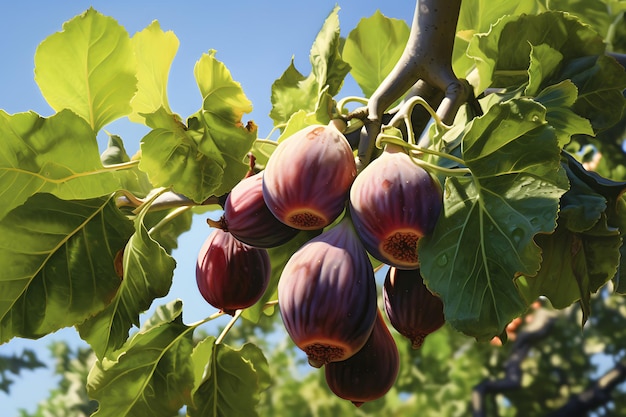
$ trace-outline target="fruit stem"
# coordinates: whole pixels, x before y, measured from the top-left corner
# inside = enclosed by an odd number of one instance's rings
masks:
[[[219,335],[215,342],[215,346],[223,342],[223,340],[228,333],[232,328],[238,319],[241,315],[243,311],[243,309],[238,309],[233,316],[229,322]]]
[[[395,136],[381,133],[377,139],[376,145],[378,148],[382,148],[384,144],[391,144],[396,145],[415,152],[431,154],[437,156],[450,160],[461,165],[466,165],[463,159],[457,157],[444,152],[437,151],[432,149],[420,147],[416,145],[408,143],[405,141]],[[454,169],[460,169],[459,167]],[[413,159],[417,158],[412,157]]]
[[[444,124],[442,120],[437,113],[423,97],[419,96],[413,96],[403,103],[398,112],[394,116],[388,125],[398,127],[401,121],[404,121],[407,129],[408,143],[412,144],[416,144],[415,133],[413,128],[412,115],[414,107],[419,104],[428,112],[433,119],[435,124],[442,130],[449,130],[451,126]]]

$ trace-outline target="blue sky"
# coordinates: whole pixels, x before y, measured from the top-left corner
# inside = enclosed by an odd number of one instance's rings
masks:
[[[0,22],[0,108],[10,113],[32,110],[46,117],[54,113],[42,97],[33,77],[33,58],[37,45],[49,35],[62,29],[62,23],[92,7],[104,14],[115,18],[131,35],[143,29],[154,20],[158,20],[163,30],[171,30],[179,37],[180,45],[170,73],[168,92],[171,109],[185,118],[201,107],[200,97],[193,75],[193,66],[203,53],[215,48],[216,57],[228,67],[234,79],[239,82],[255,109],[243,119],[254,120],[259,127],[259,136],[264,137],[271,131],[272,123],[268,115],[271,109],[270,86],[284,71],[293,57],[297,68],[306,75],[310,70],[308,54],[312,43],[324,20],[337,3],[341,8],[339,15],[343,37],[362,19],[379,10],[387,16],[411,21],[414,2],[358,0],[336,1],[319,0],[306,2],[284,1],[238,1],[222,2],[200,1],[68,1],[46,1],[12,2],[3,5]],[[181,236],[178,249],[173,253],[178,263],[171,292],[167,297],[154,301],[159,305],[176,298],[184,300],[184,320],[190,323],[211,314],[214,310],[200,296],[195,285],[195,257],[208,232],[203,217],[197,216],[190,231]],[[10,397],[0,391],[0,403],[3,417],[17,416],[19,408],[35,411],[37,402],[47,397],[47,393],[56,383],[50,368],[23,374],[12,387]],[[16,339],[0,346],[0,354],[8,355],[27,347],[35,350],[43,359],[48,358],[48,346],[52,340],[66,339],[73,346],[84,345],[71,327],[36,341]],[[123,119],[105,127],[106,131],[123,137],[130,154],[137,150],[140,139],[148,130]],[[338,96],[362,95],[350,78]]]

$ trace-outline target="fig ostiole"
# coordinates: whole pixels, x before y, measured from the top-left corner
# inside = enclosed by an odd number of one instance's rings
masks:
[[[383,287],[383,296],[385,311],[391,324],[398,332],[411,341],[412,347],[416,349],[422,346],[425,337],[443,326],[445,320],[443,303],[439,297],[430,292],[424,283],[419,270],[403,270],[391,267],[387,272]]]
[[[209,304],[223,312],[232,315],[238,310],[252,306],[262,297],[269,284],[271,269],[269,254],[265,249],[252,247],[237,240],[230,233],[220,229],[215,229],[204,242],[198,255],[196,267],[196,280],[198,288],[202,296]]]
[[[223,227],[238,240],[251,246],[262,248],[270,248],[282,245],[291,239],[297,234],[298,230],[287,225],[277,219],[268,208],[263,197],[263,171],[244,178],[231,190],[224,204]]]
[[[394,267],[406,269],[413,269],[419,266],[417,243],[419,238],[432,232],[439,217],[442,207],[442,192],[439,183],[423,168],[415,164],[403,149],[396,145],[387,145],[381,155],[364,168],[355,180],[351,188],[349,200],[350,212],[356,229],[369,253],[378,260]]]
[[[350,401],[359,408],[363,403],[375,400],[385,395],[395,383],[399,370],[399,353],[395,342],[379,310],[376,321],[370,337],[364,346],[352,356],[344,361],[329,363],[325,368],[325,376],[327,384],[333,393],[339,397]]]
[[[361,348],[368,339],[375,321],[377,306],[376,285],[372,266],[365,250],[358,238],[348,217],[344,217],[340,222],[306,243],[292,255],[282,271],[278,286],[278,299],[282,320],[287,331],[294,343],[307,354],[310,364],[315,367],[320,367],[331,362],[345,360]]]
[[[306,127],[280,142],[266,164],[263,177],[263,195],[269,210],[281,221],[291,227],[301,230],[319,230],[331,224],[344,210],[350,187],[356,176],[356,166],[352,149],[343,134],[333,126],[315,125]]]

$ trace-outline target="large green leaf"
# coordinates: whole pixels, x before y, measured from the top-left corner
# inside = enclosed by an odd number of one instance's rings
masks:
[[[563,69],[559,76],[559,80],[571,79],[578,89],[578,97],[574,105],[573,109],[577,114],[590,120],[595,131],[601,131],[609,128],[622,120],[626,111],[626,98],[623,93],[626,88],[626,70],[614,59],[605,55],[584,57],[570,61]]]
[[[0,344],[15,336],[37,338],[61,328],[77,324],[105,308],[115,295],[121,281],[114,268],[114,260],[117,252],[123,248],[132,233],[132,225],[116,208],[112,198],[68,201],[60,200],[49,194],[36,194],[23,205],[9,213],[0,223],[0,268],[3,272],[0,278]]]
[[[189,394],[193,385],[193,372],[190,358],[193,347],[192,333],[194,328],[186,326],[182,321],[182,301],[176,300],[158,309],[152,319],[122,347],[115,357],[108,357],[97,361],[89,374],[87,384],[88,394],[99,402],[99,410],[93,415],[100,417],[133,417],[137,416],[168,417],[178,415],[178,411],[184,404],[189,402]]]
[[[51,193],[62,199],[79,199],[92,198],[110,194],[121,187],[120,180],[129,173],[116,172],[116,168],[106,168],[101,164],[97,143],[94,133],[82,119],[69,111],[62,111],[48,118],[43,118],[32,112],[9,115],[0,109],[0,136],[3,144],[0,150],[0,220],[10,211],[25,202],[30,196],[38,192]]]
[[[157,21],[153,21],[148,27],[134,35],[132,39],[132,45],[138,62],[137,75],[137,93],[133,98],[131,103],[133,111],[129,119],[136,122],[145,122],[142,114],[155,112],[162,107],[169,113],[171,113],[167,96],[167,88],[169,71],[179,45],[178,39],[172,31],[164,32]]]
[[[139,314],[148,309],[155,298],[163,297],[169,292],[176,263],[158,243],[150,237],[143,221],[150,204],[145,207],[135,219],[135,234],[131,237],[123,251],[123,281],[118,291],[110,304],[102,311],[78,327],[81,337],[89,343],[97,356],[101,358],[109,352],[118,348],[126,341],[130,328],[134,325],[139,327]]]
[[[70,109],[87,121],[94,131],[99,131],[104,125],[131,112],[130,102],[136,90],[136,81],[137,64],[128,33],[112,18],[104,16],[92,8],[65,23],[62,31],[51,35],[39,45],[35,54],[35,79],[45,98],[54,110]]]
[[[419,251],[422,273],[430,288],[442,297],[445,307],[446,320],[459,330],[483,340],[488,339],[502,332],[507,323],[524,311],[527,304],[514,285],[514,278],[521,274],[532,276],[540,269],[541,253],[534,241],[535,234],[552,232],[555,228],[560,197],[567,188],[566,176],[560,165],[560,150],[554,131],[545,123],[545,109],[536,102],[526,99],[517,99],[492,106],[484,116],[474,119],[463,138],[462,149],[465,162],[472,172],[471,176],[448,178],[445,183],[444,209],[432,235],[420,239]]]
[[[388,18],[377,10],[371,17],[362,19],[354,30],[350,32],[346,40],[342,54],[343,59],[347,61],[351,67],[350,73],[361,88],[365,97],[370,97],[397,63],[406,45],[409,35],[410,29],[404,20]]]
[[[507,87],[520,85],[527,81],[528,77],[527,71],[530,65],[531,47],[545,45],[559,52],[563,57],[563,61],[583,56],[603,54],[605,49],[603,39],[589,27],[582,24],[574,17],[561,12],[547,12],[537,15],[521,15],[504,17],[492,26],[489,32],[472,37],[467,50],[468,55],[474,59],[479,76],[479,84],[474,87],[479,93],[490,87]]]
[[[260,391],[266,388],[269,384],[269,371],[267,362],[263,354],[258,347],[250,343],[237,350],[223,344],[215,344],[215,338],[209,337],[196,346],[192,356],[195,372],[195,385],[192,393],[193,401],[186,412],[188,417],[202,417],[259,416],[255,408],[259,400]]]

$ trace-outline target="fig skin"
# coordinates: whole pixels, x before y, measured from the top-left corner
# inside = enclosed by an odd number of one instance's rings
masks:
[[[280,221],[291,227],[302,230],[319,230],[332,223],[344,210],[350,187],[356,176],[356,165],[352,149],[343,134],[333,126],[311,125],[295,133],[280,143],[269,159],[263,175],[263,195],[268,208]]]
[[[250,307],[260,299],[266,290],[269,284],[271,269],[269,254],[265,249],[251,247],[235,239],[230,233],[220,229],[215,229],[209,236],[202,246],[198,256],[196,267],[196,280],[199,291],[205,300],[214,307],[232,316],[236,310]]]
[[[263,197],[263,171],[243,179],[232,189],[227,198],[224,205],[223,227],[238,240],[253,247],[264,248],[272,248],[283,244],[290,240],[297,234],[298,230],[288,226],[277,219],[268,208]]]
[[[281,315],[285,328],[296,345],[307,354],[311,366],[318,368],[331,362],[345,360],[359,350],[366,343],[376,319],[377,301],[376,283],[372,266],[365,250],[355,233],[349,218],[344,217],[338,224],[304,244],[287,262],[279,280],[278,289],[278,299]]]
[[[350,211],[355,228],[368,252],[376,259],[391,266],[404,269],[416,269],[419,265],[417,243],[419,238],[432,232],[439,217],[442,207],[442,191],[438,182],[424,169],[416,165],[402,148],[396,145],[387,145],[382,154],[363,169],[354,182],[350,192]]]
[[[359,408],[364,402],[373,401],[385,395],[395,383],[399,370],[399,353],[395,342],[379,310],[371,336],[364,346],[351,357],[344,361],[331,363],[325,366],[325,376],[327,384],[333,393],[339,397],[350,401]]]
[[[385,311],[392,326],[401,334],[410,340],[414,349],[420,348],[424,341],[425,337],[443,326],[445,320],[443,303],[439,297],[431,293],[424,283],[419,270],[402,270],[391,267],[387,272],[383,287],[383,295]]]

